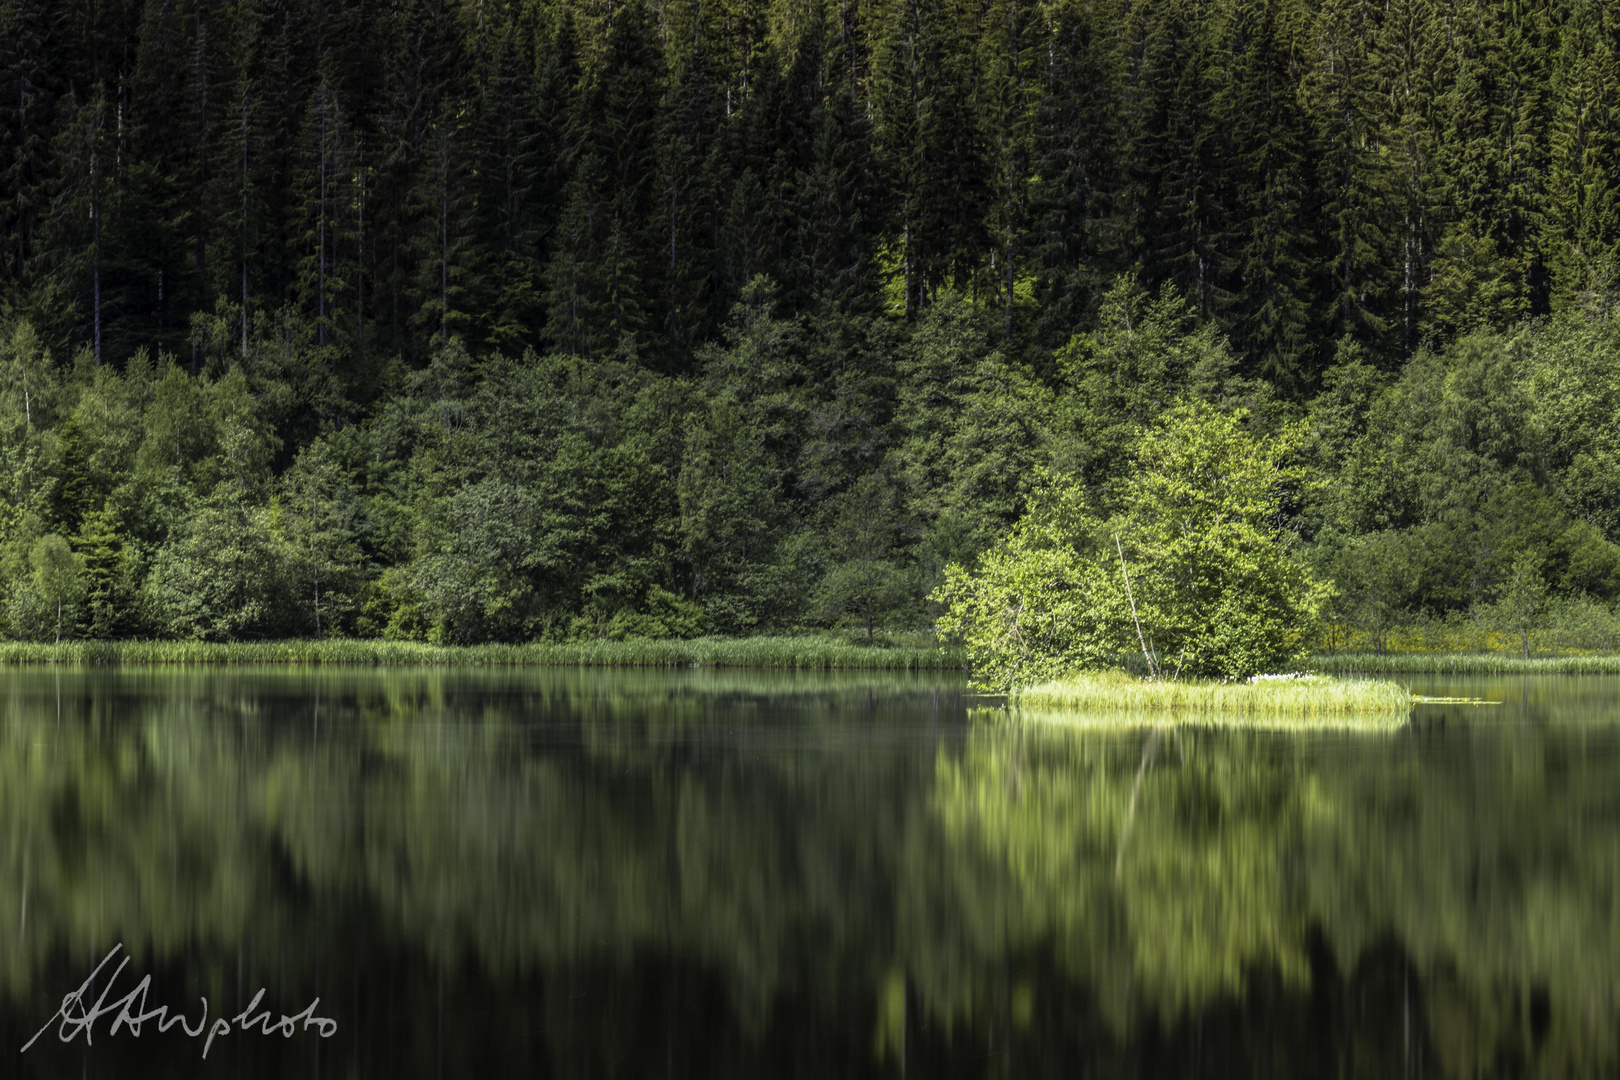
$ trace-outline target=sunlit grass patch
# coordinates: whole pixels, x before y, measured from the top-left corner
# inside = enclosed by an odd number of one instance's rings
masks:
[[[0,664],[275,664],[417,666],[423,665],[601,667],[750,667],[807,670],[861,669],[876,670],[961,670],[966,662],[962,650],[910,642],[870,646],[828,637],[803,635],[739,638],[601,640],[567,643],[492,644],[471,646],[439,646],[422,643],[343,639],[294,640],[244,643],[213,643],[189,641],[74,641],[58,643],[0,642]]]
[[[1316,656],[1309,665],[1313,671],[1349,674],[1600,674],[1620,674],[1620,655],[1572,655],[1528,658],[1497,653],[1461,652],[1425,652],[1421,653],[1346,653]]]
[[[1024,689],[1008,700],[1022,712],[1084,726],[1137,726],[1158,724],[1279,728],[1395,728],[1405,723],[1412,705],[1411,692],[1393,682],[1311,675],[1233,683],[1146,680],[1120,671],[1078,675]]]

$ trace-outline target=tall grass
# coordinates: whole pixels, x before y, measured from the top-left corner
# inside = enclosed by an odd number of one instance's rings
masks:
[[[1395,729],[1406,722],[1413,700],[1408,690],[1392,682],[1360,679],[1344,680],[1316,676],[1251,683],[1173,682],[1149,681],[1118,671],[1075,676],[1025,689],[1012,699],[1020,711],[1084,726],[1130,726],[1169,724],[1180,726],[1232,726],[1289,729],[1326,728]]]
[[[1521,656],[1527,646],[1531,657],[1602,654],[1620,651],[1620,612],[1588,597],[1552,599],[1528,633],[1528,642],[1495,605],[1477,603],[1469,609],[1435,617],[1412,616],[1399,624],[1374,628],[1334,622],[1323,625],[1318,644],[1324,653],[1430,652],[1435,653],[1497,653]]]
[[[1402,652],[1398,653],[1346,653],[1316,656],[1310,664],[1310,670],[1327,673],[1356,674],[1620,674],[1620,655],[1573,655],[1529,658],[1499,653],[1432,653]]]
[[[966,665],[965,653],[959,648],[939,648],[916,644],[873,646],[809,635],[774,637],[601,641],[554,644],[497,644],[470,646],[436,646],[419,643],[342,639],[293,640],[246,643],[216,643],[177,641],[79,641],[55,643],[0,642],[0,664],[285,664],[401,666],[446,665],[486,666],[499,665],[613,667],[748,667],[808,670],[853,669],[884,670],[960,670]]]

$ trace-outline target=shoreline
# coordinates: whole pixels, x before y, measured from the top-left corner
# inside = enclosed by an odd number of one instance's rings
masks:
[[[1367,653],[1317,654],[1307,664],[1310,671],[1331,675],[1403,675],[1426,674],[1434,675],[1589,674],[1620,674],[1620,654],[1603,654],[1525,657],[1499,653]]]
[[[158,665],[181,664],[221,665],[274,664],[321,666],[491,666],[667,668],[747,667],[803,670],[965,671],[966,657],[963,649],[903,644],[866,645],[807,635],[725,638],[605,640],[555,644],[539,643],[454,646],[360,639],[297,639],[276,641],[220,643],[185,641],[75,641],[56,643],[0,642],[0,665]]]

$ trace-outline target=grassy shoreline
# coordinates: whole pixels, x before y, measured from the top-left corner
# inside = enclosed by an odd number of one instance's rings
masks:
[[[1445,674],[1570,674],[1620,674],[1620,654],[1550,656],[1526,658],[1498,653],[1350,653],[1319,655],[1312,658],[1308,669],[1326,674]]]
[[[966,661],[963,650],[904,644],[869,646],[816,636],[770,637],[755,637],[442,646],[421,643],[348,639],[293,640],[241,643],[170,641],[77,641],[57,643],[0,642],[0,664],[95,664],[118,665],[211,664],[221,665],[254,664],[398,666],[458,666],[649,667],[750,667],[804,670],[868,670],[943,671],[964,669]]]
[[[1019,710],[1085,726],[1129,726],[1142,725],[1267,727],[1281,729],[1327,728],[1392,729],[1405,724],[1414,701],[1409,690],[1393,682],[1367,679],[1342,680],[1323,676],[1260,681],[1255,683],[1153,682],[1121,672],[1105,672],[1068,678],[1027,688],[1009,699]]]

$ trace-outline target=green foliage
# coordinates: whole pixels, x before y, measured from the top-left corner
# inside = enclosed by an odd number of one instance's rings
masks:
[[[1299,428],[1286,429],[1278,438],[1257,440],[1243,431],[1244,412],[1222,414],[1207,406],[1181,406],[1167,414],[1163,425],[1146,435],[1134,458],[1136,473],[1125,494],[1116,531],[1123,571],[1129,572],[1136,616],[1155,664],[1163,673],[1226,678],[1283,670],[1304,654],[1322,605],[1331,591],[1286,552],[1276,523],[1281,502],[1307,481],[1303,469],[1287,463],[1303,435]]]
[[[1510,573],[1502,585],[1498,599],[1496,615],[1520,639],[1523,658],[1529,659],[1531,634],[1539,627],[1547,607],[1548,590],[1534,556],[1527,553],[1514,559]]]
[[[983,557],[973,575],[954,564],[935,599],[949,607],[939,629],[967,643],[978,684],[1001,691],[1108,663],[1136,644],[1155,679],[1187,676],[1232,679],[1285,668],[1303,656],[1330,588],[1316,580],[1282,548],[1274,518],[1287,487],[1301,482],[1301,469],[1284,464],[1300,439],[1297,429],[1271,440],[1255,440],[1242,430],[1243,413],[1222,414],[1208,406],[1180,406],[1141,439],[1117,517],[1105,523],[1087,515],[1077,486],[1049,496],[1049,507],[1036,501],[1006,540]]]
[[[900,476],[908,489],[911,514],[923,523],[923,566],[931,585],[945,563],[966,561],[984,549],[1016,519],[1036,469],[1047,461],[1052,393],[1029,369],[993,345],[994,329],[989,317],[959,294],[945,293],[923,314],[898,360],[900,382],[895,419]]]
[[[1471,236],[1463,227],[1450,225],[1440,240],[1432,265],[1432,278],[1423,290],[1427,311],[1426,329],[1438,339],[1450,339],[1483,326],[1502,331],[1517,324],[1529,311],[1518,276],[1523,269],[1497,253],[1491,238]]]
[[[362,554],[359,541],[366,529],[365,510],[340,462],[326,441],[318,439],[304,448],[295,462],[280,478],[278,529],[286,546],[285,571],[289,582],[308,597],[307,617],[299,619],[315,637],[351,630],[362,579]]]
[[[287,622],[287,591],[282,577],[283,563],[276,556],[262,510],[253,509],[223,490],[216,496],[197,502],[177,524],[170,538],[154,554],[151,572],[142,592],[147,618],[166,635],[208,641],[283,636]]]
[[[55,534],[47,534],[35,542],[29,554],[29,562],[33,572],[32,581],[33,589],[47,616],[54,614],[55,641],[62,640],[64,622],[70,634],[85,591],[83,579],[84,560],[72,551],[66,540]]]
[[[917,628],[938,612],[925,597],[1008,535],[1045,468],[1074,478],[1101,519],[1127,514],[1139,442],[1177,400],[1247,411],[1257,439],[1308,423],[1294,461],[1311,474],[1276,505],[1272,527],[1340,586],[1334,624],[1360,633],[1491,604],[1526,554],[1558,604],[1609,604],[1620,589],[1619,405],[1616,16],[1597,0],[1511,5],[1303,0],[937,4],[573,8],[559,3],[252,6],[112,3],[96,16],[21,0],[4,8],[0,148],[0,588],[33,597],[32,544],[54,534],[86,561],[75,635],[337,633],[467,642],[828,627]],[[205,534],[269,562],[276,609],[216,597],[190,616],[179,586],[205,572],[200,506],[214,507]],[[37,601],[17,599],[6,633],[42,634]],[[1215,608],[1163,615],[1177,640]]]
[[[936,623],[939,633],[966,646],[974,685],[998,693],[1114,662],[1122,644],[1115,623],[1107,617],[1118,604],[1106,570],[1097,563],[1102,548],[1078,488],[1058,483],[1033,498],[1008,536],[981,556],[972,574],[955,562],[946,567],[944,583],[930,597],[945,608]]]
[[[1211,322],[1199,320],[1185,300],[1168,284],[1151,296],[1134,277],[1120,276],[1101,299],[1097,328],[1091,334],[1076,336],[1054,354],[1062,389],[1054,408],[1060,427],[1054,440],[1057,466],[1078,473],[1089,488],[1111,499],[1129,466],[1130,452],[1143,429],[1155,421],[1167,402],[1181,398],[1226,404],[1243,395],[1247,387],[1234,376],[1235,359],[1226,340]]]
[[[1328,602],[1325,612],[1332,625],[1351,628],[1369,634],[1375,651],[1384,652],[1388,632],[1404,622],[1408,613],[1422,601],[1427,551],[1422,533],[1389,530],[1352,537],[1327,537],[1312,553],[1316,569],[1323,579],[1335,582],[1336,593]]]
[[[831,502],[831,524],[822,534],[828,568],[819,583],[814,603],[829,623],[863,627],[869,644],[876,626],[886,623],[897,610],[903,610],[917,593],[911,570],[900,561],[900,504],[895,485],[882,473],[862,475],[843,496]]]

